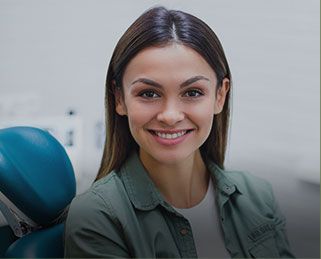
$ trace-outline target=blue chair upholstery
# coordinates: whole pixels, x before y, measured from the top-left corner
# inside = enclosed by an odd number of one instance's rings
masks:
[[[6,240],[6,242],[0,242],[0,257],[25,257],[34,258],[63,257],[63,242],[64,216],[72,199],[76,193],[76,183],[73,168],[68,156],[63,147],[51,134],[43,130],[31,127],[13,127],[0,130],[0,209],[10,227],[0,227],[0,240]]]

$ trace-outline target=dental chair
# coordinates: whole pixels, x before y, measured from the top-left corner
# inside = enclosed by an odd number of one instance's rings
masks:
[[[45,131],[37,128],[29,127],[11,127],[13,128],[0,129],[0,210],[6,221],[7,225],[0,226],[0,257],[14,258],[56,258],[63,257],[63,238],[65,217],[70,203],[76,193],[76,183],[73,168],[68,156],[63,147],[52,135]]]

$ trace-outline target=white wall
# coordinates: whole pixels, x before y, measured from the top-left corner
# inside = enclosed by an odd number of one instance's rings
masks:
[[[108,62],[117,41],[126,28],[147,8],[159,4],[189,12],[198,16],[210,25],[220,38],[230,63],[234,82],[232,127],[226,167],[250,171],[271,181],[282,208],[287,217],[290,240],[298,257],[319,257],[319,245],[320,113],[320,6],[319,0],[276,0],[178,1],[117,1],[98,1],[0,0],[0,125],[15,124],[19,121],[48,120],[63,116],[69,108],[75,109],[81,126],[81,142],[75,167],[78,180],[78,193],[88,188],[96,175],[101,157],[101,131],[100,126],[103,121],[104,84]]]

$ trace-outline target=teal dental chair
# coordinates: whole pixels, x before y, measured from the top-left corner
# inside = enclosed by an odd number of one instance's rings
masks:
[[[0,257],[13,258],[58,258],[63,257],[63,244],[64,222],[68,207],[76,192],[76,183],[73,168],[68,156],[63,147],[55,138],[46,131],[31,127],[11,127],[13,128],[0,129],[0,210],[4,217],[8,225],[0,226]]]

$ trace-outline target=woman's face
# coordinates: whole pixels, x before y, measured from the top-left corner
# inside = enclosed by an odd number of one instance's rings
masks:
[[[202,56],[191,48],[178,44],[173,44],[163,47],[153,47],[147,48],[138,53],[128,64],[123,77],[123,92],[116,90],[116,110],[118,114],[127,116],[130,130],[133,137],[139,146],[141,157],[152,159],[164,164],[173,164],[189,159],[193,159],[196,153],[207,138],[211,130],[214,114],[219,113],[222,109],[228,87],[228,81],[225,87],[221,87],[216,95],[217,80],[215,73]]]

